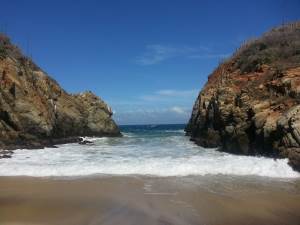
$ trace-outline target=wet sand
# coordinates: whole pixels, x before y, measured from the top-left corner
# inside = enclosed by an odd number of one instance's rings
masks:
[[[264,178],[213,176],[177,178],[162,178],[140,177],[92,177],[67,179],[16,177],[0,177],[0,225],[17,225],[21,224],[32,225],[42,224],[75,225],[95,225],[99,224],[108,225],[156,225],[187,224],[207,225],[242,224],[277,225],[294,224],[300,224],[300,180],[273,180]]]

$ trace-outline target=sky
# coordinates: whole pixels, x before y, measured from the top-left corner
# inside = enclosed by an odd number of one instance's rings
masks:
[[[60,83],[63,88],[71,93],[75,93],[90,90],[97,94],[114,109],[114,118],[118,124],[141,124],[184,123],[188,121],[195,100],[199,92],[207,80],[208,75],[212,72],[221,61],[230,56],[241,43],[248,39],[257,37],[271,28],[283,23],[300,19],[300,0],[282,0],[222,1],[162,0],[102,0],[67,1],[59,0],[43,1],[35,0],[0,0],[1,4],[0,23],[0,31],[9,35],[13,41],[45,71]]]

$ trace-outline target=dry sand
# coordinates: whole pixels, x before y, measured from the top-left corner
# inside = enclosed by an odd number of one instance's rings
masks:
[[[285,181],[251,178],[237,178],[217,176],[207,177],[165,178],[135,177],[98,177],[66,179],[13,177],[0,177],[0,225],[15,225],[24,224],[32,225],[43,224],[76,225],[157,225],[185,224],[210,225],[242,224],[269,225],[300,224],[300,180]]]

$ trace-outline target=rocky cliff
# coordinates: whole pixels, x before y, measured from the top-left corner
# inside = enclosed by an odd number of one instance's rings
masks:
[[[300,172],[300,21],[275,28],[265,34],[260,38],[246,42],[231,58],[225,61],[210,75],[206,84],[200,93],[194,105],[191,117],[186,129],[187,135],[191,135],[191,140],[205,147],[218,147],[222,151],[239,154],[252,155],[264,155],[274,157],[288,157],[290,165]]]
[[[27,148],[40,147],[47,145],[76,141],[79,136],[119,136],[120,132],[117,126],[111,117],[112,113],[110,107],[98,97],[89,92],[73,95],[69,94],[61,88],[57,82],[50,77],[28,58],[24,56],[20,50],[10,42],[9,38],[4,35],[0,35],[0,148],[14,148],[23,147]]]

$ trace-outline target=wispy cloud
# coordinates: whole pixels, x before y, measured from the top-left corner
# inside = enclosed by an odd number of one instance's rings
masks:
[[[136,59],[136,62],[141,65],[150,65],[159,63],[163,61],[171,58],[188,54],[193,52],[197,52],[197,48],[185,47],[175,47],[160,45],[156,44],[154,45],[150,45],[146,46],[146,50],[144,54],[140,56]]]
[[[230,54],[193,54],[195,55],[190,55],[189,58],[193,58],[204,59],[221,58],[219,59],[223,58],[226,58],[230,56]]]
[[[158,95],[164,96],[179,97],[189,97],[193,96],[198,93],[198,90],[197,89],[185,90],[181,90],[167,89],[163,89],[165,90],[160,90],[155,93]]]
[[[114,115],[114,119],[120,124],[149,124],[170,123],[186,123],[188,120],[191,112],[189,111],[192,109],[178,106],[171,106],[173,107],[154,109],[143,109],[121,112],[117,113]]]
[[[194,89],[188,90],[179,90],[169,89],[165,89],[163,90],[159,90],[149,95],[144,95],[139,98],[145,101],[162,101],[169,100],[173,98],[176,98],[177,100],[182,99],[190,98],[194,99],[197,95],[198,94],[198,90]]]
[[[183,115],[188,113],[186,109],[182,107],[176,106],[174,106],[169,109],[170,111],[178,114]]]
[[[194,58],[200,58],[204,59],[211,58],[223,58],[228,56],[228,54],[215,54],[211,53],[211,49],[207,47],[201,46],[196,47],[184,46],[178,47],[162,45],[158,44],[153,44],[155,45],[147,45],[146,48],[145,52],[140,56],[136,58],[135,62],[140,65],[151,65],[160,63],[169,59],[177,57]]]
[[[139,96],[131,101],[126,102],[115,102],[111,105],[116,111],[114,115],[114,119],[120,124],[147,124],[170,123],[186,123],[190,117],[192,106],[197,95],[199,90],[197,89],[182,90],[172,89],[161,89],[153,92],[147,95],[143,95]]]

